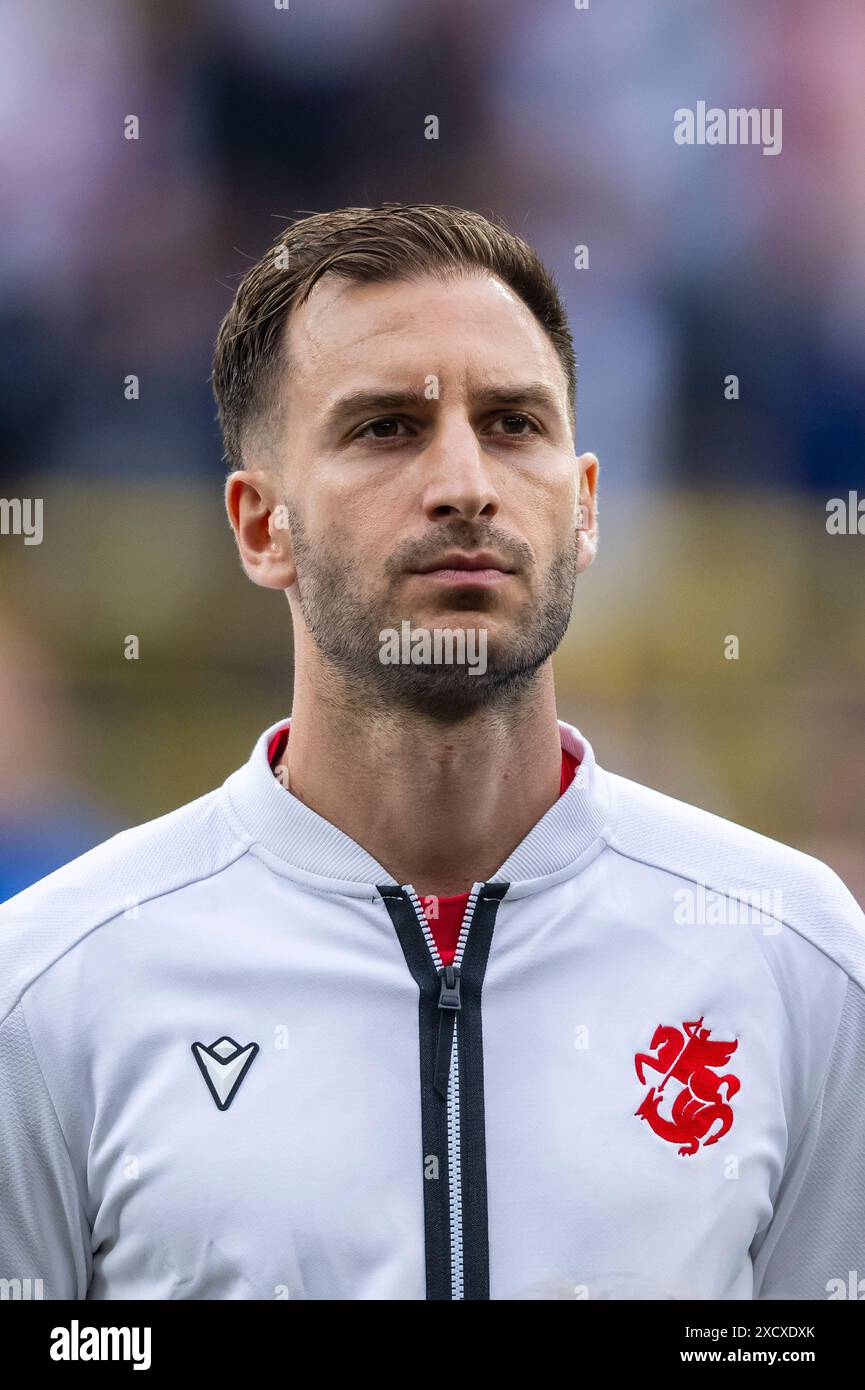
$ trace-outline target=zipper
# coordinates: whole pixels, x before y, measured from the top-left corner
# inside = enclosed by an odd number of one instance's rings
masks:
[[[427,1299],[452,1301],[489,1299],[489,1246],[486,1177],[481,991],[498,908],[510,885],[504,881],[472,884],[451,966],[444,965],[414,886],[378,885],[410,971],[418,987],[419,1052]]]
[[[451,1263],[451,1298],[455,1301],[464,1299],[464,1258],[460,1128],[459,1042],[460,1038],[459,1015],[462,1008],[460,985],[462,960],[482,883],[474,883],[470,891],[452,964],[444,966],[426,916],[413,885],[407,885],[405,890],[413,906],[440,980],[438,1036],[434,1070],[434,1088],[447,1104],[448,1195],[448,1217]]]

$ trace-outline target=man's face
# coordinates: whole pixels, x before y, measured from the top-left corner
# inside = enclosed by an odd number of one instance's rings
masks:
[[[592,559],[596,462],[590,454],[577,461],[572,443],[564,372],[550,340],[524,304],[494,276],[483,275],[365,285],[326,276],[289,321],[285,344],[289,365],[276,419],[273,465],[281,482],[289,527],[270,532],[293,569],[252,576],[287,588],[293,609],[326,661],[348,676],[363,699],[400,703],[451,719],[524,689],[567,630],[577,571]],[[383,664],[381,633],[408,623],[411,631],[440,629],[485,631],[486,671],[481,675],[460,664]],[[578,535],[580,502],[589,541]]]

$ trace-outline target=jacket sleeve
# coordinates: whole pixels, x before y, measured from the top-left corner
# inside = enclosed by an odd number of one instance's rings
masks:
[[[91,1269],[90,1232],[72,1160],[32,1044],[20,1002],[0,1025],[0,1282],[5,1298],[85,1299]]]
[[[865,995],[858,984],[850,979],[823,1087],[783,1177],[771,1222],[753,1251],[755,1299],[827,1300],[865,1297]]]

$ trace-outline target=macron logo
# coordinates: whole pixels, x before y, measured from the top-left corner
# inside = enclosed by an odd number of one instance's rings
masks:
[[[219,1110],[223,1111],[228,1108],[259,1049],[258,1044],[253,1042],[242,1047],[230,1037],[224,1036],[209,1046],[198,1042],[192,1044],[192,1052]]]

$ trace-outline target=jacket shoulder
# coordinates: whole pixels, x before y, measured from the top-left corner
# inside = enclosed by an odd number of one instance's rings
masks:
[[[686,879],[712,893],[756,905],[811,942],[865,989],[865,915],[839,876],[824,862],[792,847],[719,816],[619,776],[605,771],[611,814],[610,847],[621,854]]]
[[[225,812],[221,787],[161,817],[116,834],[0,905],[0,1022],[9,1014],[30,984],[59,958],[96,929],[130,908],[218,873],[246,851],[247,843],[239,838]]]

